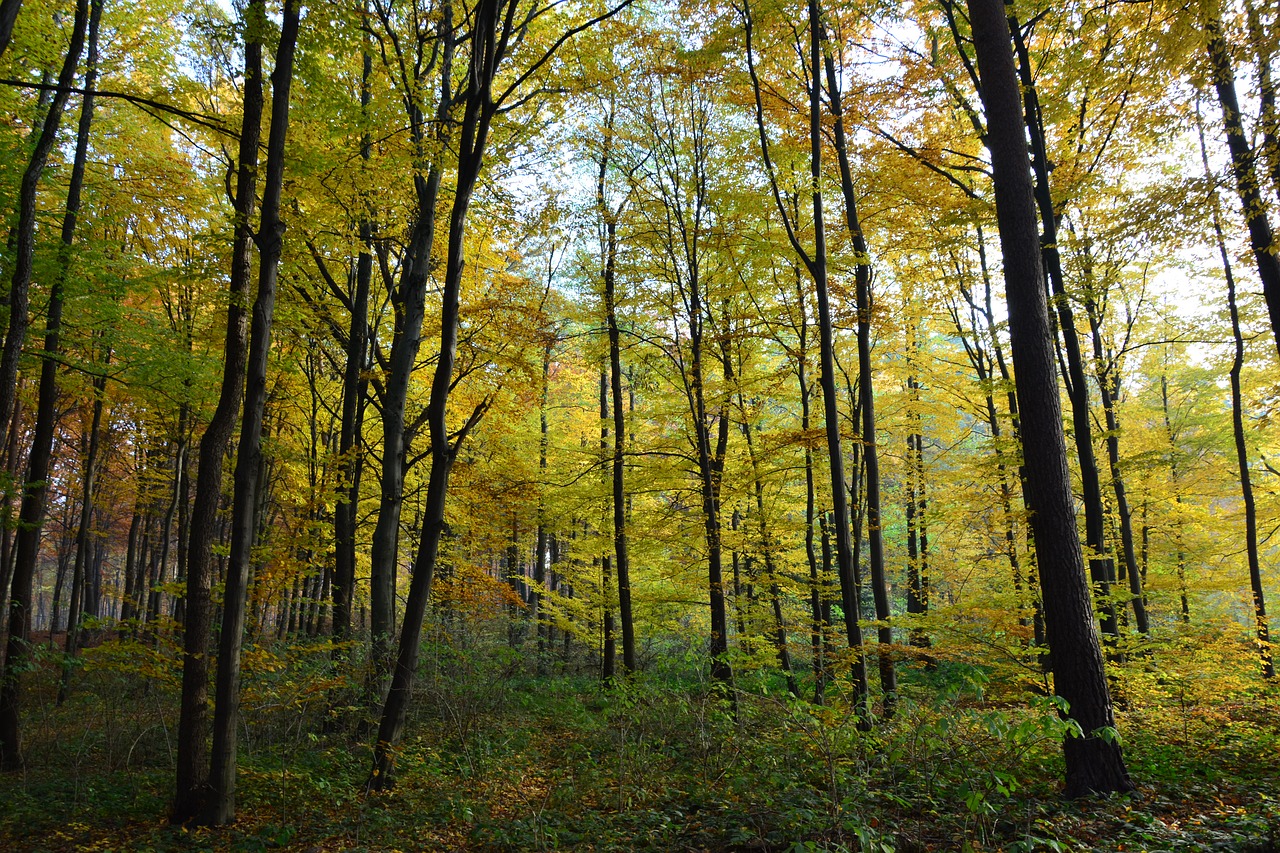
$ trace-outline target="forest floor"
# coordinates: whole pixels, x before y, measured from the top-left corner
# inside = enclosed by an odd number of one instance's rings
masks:
[[[297,661],[277,668],[259,661],[244,703],[237,824],[222,830],[168,825],[176,699],[170,674],[147,683],[105,664],[84,675],[68,704],[53,707],[51,673],[42,673],[27,705],[27,771],[0,777],[0,851],[538,851],[979,851],[1280,851],[1280,696],[1274,688],[1246,687],[1210,703],[1183,686],[1159,699],[1127,699],[1117,720],[1138,794],[1071,801],[1060,798],[1062,724],[1051,701],[1006,696],[976,668],[945,665],[935,672],[909,669],[895,718],[859,733],[836,695],[823,707],[778,697],[768,682],[741,678],[735,712],[695,677],[680,684],[649,677],[623,689],[603,690],[588,676],[529,677],[516,657],[471,655],[424,676],[393,791],[370,794],[365,791],[369,737],[337,722],[358,718],[357,704],[332,706],[333,686]]]

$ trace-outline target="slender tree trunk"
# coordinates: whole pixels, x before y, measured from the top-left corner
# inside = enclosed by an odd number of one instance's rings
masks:
[[[394,783],[395,752],[403,734],[413,681],[417,670],[421,637],[442,535],[449,476],[457,454],[471,429],[481,420],[490,400],[480,402],[457,433],[447,430],[447,407],[456,357],[462,276],[465,262],[464,241],[470,201],[483,164],[490,126],[499,106],[493,101],[493,81],[509,44],[514,7],[506,4],[512,0],[485,0],[470,17],[470,61],[464,97],[464,113],[457,144],[458,158],[455,192],[449,220],[447,258],[441,301],[441,333],[440,346],[427,409],[427,423],[431,442],[430,467],[420,537],[395,664],[380,723],[369,786],[382,789]],[[453,31],[446,10],[444,33]],[[445,73],[443,87],[449,92],[452,79]]]
[[[285,227],[280,214],[289,105],[300,10],[295,0],[285,0],[281,35],[272,76],[272,108],[260,224],[257,239],[260,255],[257,295],[253,307],[245,385],[246,389],[236,468],[232,515],[233,521],[230,562],[227,575],[219,643],[210,776],[212,791],[206,817],[211,825],[225,825],[235,819],[236,752],[239,705],[240,658],[251,554],[255,533],[255,519],[261,467],[261,443],[267,392],[266,379],[278,271]]]
[[[787,227],[793,247],[804,262],[814,283],[818,307],[820,373],[833,505],[837,569],[847,638],[854,657],[850,672],[860,728],[866,728],[870,721],[865,660],[861,630],[854,543],[850,533],[850,511],[847,496],[835,374],[833,331],[828,292],[827,256],[821,190],[821,152],[823,144],[821,114],[821,41],[824,36],[817,0],[810,0],[808,7],[810,38],[810,111],[810,174],[812,185],[814,248],[811,258],[795,237],[777,189],[765,129],[760,88],[751,51],[752,22],[748,12],[745,19],[748,58],[756,104],[756,116],[762,152],[772,185],[776,205]]]
[[[773,615],[772,638],[789,692],[792,696],[799,697],[800,693],[792,668],[784,615],[782,610],[781,593],[777,579],[778,573],[774,558],[774,546],[765,511],[763,476],[755,449],[752,426],[747,420],[745,402],[739,390],[739,407],[743,414],[742,431],[747,444],[749,463],[752,473],[753,490],[761,553],[764,558],[769,597]]]
[[[1230,378],[1232,401],[1232,417],[1234,438],[1245,518],[1246,549],[1253,603],[1255,628],[1263,674],[1266,679],[1275,679],[1275,670],[1269,634],[1269,627],[1260,567],[1256,504],[1252,487],[1244,421],[1241,385],[1241,375],[1244,359],[1244,341],[1241,329],[1237,299],[1237,287],[1225,242],[1217,194],[1212,192],[1209,199],[1213,224],[1227,284],[1228,307],[1231,319],[1234,349]],[[1203,125],[1199,129],[1202,160],[1207,176],[1211,175],[1208,160]]]
[[[3,452],[4,468],[0,476],[4,477],[0,507],[0,613],[7,614],[14,565],[16,532],[13,512],[14,488],[18,481],[22,465],[18,448],[18,442],[22,416],[20,400],[15,399],[13,415],[5,425],[6,438]],[[6,619],[0,629],[7,629]],[[4,637],[6,631],[0,630],[0,638]]]
[[[245,10],[243,109],[234,204],[234,228],[222,380],[216,410],[199,443],[195,494],[191,513],[190,536],[187,546],[187,573],[182,686],[176,768],[176,791],[171,820],[180,824],[204,815],[210,791],[207,762],[209,668],[213,609],[211,594],[213,579],[212,549],[219,529],[218,511],[223,489],[223,464],[239,413],[244,384],[248,335],[248,296],[252,273],[252,221],[256,204],[258,156],[264,102],[262,80],[262,45],[267,23],[264,0],[253,0]]]
[[[1168,383],[1166,375],[1162,372],[1161,377],[1161,398],[1165,429],[1169,447],[1170,484],[1174,490],[1175,502],[1178,513],[1172,525],[1175,548],[1176,569],[1180,592],[1180,605],[1181,617],[1184,624],[1189,624],[1189,605],[1186,581],[1186,558],[1182,535],[1182,519],[1181,514],[1183,499],[1180,484],[1180,473],[1178,464],[1179,450],[1170,415],[1168,392]]]
[[[339,438],[338,487],[334,513],[335,537],[335,561],[332,581],[333,607],[333,637],[339,641],[346,640],[351,632],[351,615],[355,584],[357,511],[359,503],[359,476],[361,465],[357,455],[365,398],[364,368],[368,349],[368,308],[372,271],[372,226],[367,216],[360,224],[361,251],[357,260],[352,310],[343,380],[343,398]],[[368,77],[371,71],[371,57],[366,52],[362,85],[362,107],[369,99]],[[361,157],[368,160],[372,143],[366,133],[361,149]]]
[[[94,544],[91,527],[101,434],[101,428],[106,388],[106,369],[110,359],[109,349],[101,373],[93,379],[94,399],[88,450],[85,457],[80,512],[77,529],[73,575],[73,586],[65,646],[66,657],[62,671],[58,695],[58,705],[63,704],[69,691],[71,661],[80,651],[80,626],[84,616],[90,614],[92,608],[85,605],[94,584],[87,582],[92,560],[90,551]],[[91,56],[95,55],[96,23],[91,20]]]
[[[1268,309],[1273,333],[1278,350],[1280,350],[1280,261],[1277,257],[1273,231],[1261,193],[1254,153],[1247,140],[1235,85],[1235,75],[1229,48],[1225,39],[1218,0],[1200,0],[1200,14],[1213,81],[1223,115],[1223,124],[1237,190]]]
[[[632,616],[630,572],[626,528],[625,452],[626,428],[622,389],[622,375],[620,359],[620,335],[616,307],[616,264],[617,244],[616,221],[611,217],[606,223],[606,259],[604,275],[604,291],[610,355],[610,383],[613,412],[613,448],[611,457],[614,540],[614,560],[618,583],[618,606],[623,648],[623,675],[629,675],[637,670],[634,624]]]
[[[873,597],[878,621],[878,642],[886,647],[893,642],[882,529],[880,479],[870,339],[872,306],[870,257],[859,217],[846,140],[839,84],[828,41],[825,58],[828,102],[834,121],[835,146],[840,174],[846,223],[856,255],[855,280],[855,298],[858,315],[858,381],[861,404],[861,439],[866,471],[865,491],[868,552]],[[885,716],[892,717],[896,704],[897,682],[893,658],[890,652],[882,650],[878,657]],[[816,34],[812,56],[815,92],[818,88],[819,71]],[[816,18],[818,11],[817,0],[811,0],[810,15]]]
[[[84,462],[80,515],[78,522],[72,576],[73,581],[65,645],[66,656],[60,680],[57,702],[60,706],[67,697],[72,660],[79,651],[79,629],[84,611],[86,577],[90,566],[91,524],[106,381],[106,368],[110,361],[110,349],[104,357],[103,372],[92,380],[94,397],[87,451]],[[64,283],[70,272],[71,258],[82,194],[94,108],[94,92],[98,75],[98,42],[103,0],[92,0],[88,24],[86,66],[84,82],[85,93],[82,98],[72,170],[68,187],[67,204],[62,225],[58,276],[51,299],[61,302],[64,297]]]
[[[1280,112],[1277,108],[1276,88],[1272,69],[1277,47],[1274,30],[1269,35],[1261,17],[1256,3],[1251,0],[1246,0],[1245,6],[1249,40],[1253,49],[1260,107],[1259,126],[1262,136],[1261,151],[1266,169],[1271,181],[1273,190],[1280,200]]]
[[[27,662],[27,646],[32,590],[45,511],[56,414],[56,362],[62,298],[51,298],[40,382],[36,424],[21,507],[9,609],[9,628],[3,670],[0,674],[0,770],[19,770],[23,765],[20,735],[20,679]],[[0,359],[0,423],[8,423],[15,406],[18,362],[29,322],[28,303],[34,251],[37,185],[55,141],[60,121],[84,44],[89,8],[88,0],[77,0],[71,38],[58,79],[58,85],[34,151],[23,175],[19,196],[16,257],[9,299],[10,312],[8,332]]]
[[[614,682],[616,671],[616,642],[612,561],[610,555],[606,554],[600,558],[601,577],[602,634],[601,639],[601,681],[607,685]],[[609,398],[609,380],[607,371],[600,370],[598,387],[600,431],[599,458],[603,470],[604,462],[610,457],[608,442],[610,427]],[[611,491],[606,503],[613,505],[613,496]]]
[[[545,496],[548,461],[549,434],[548,413],[549,380],[551,357],[556,338],[549,335],[544,345],[542,365],[542,383],[539,407],[540,434],[539,439],[539,475],[541,479],[538,506],[538,523],[535,546],[532,593],[530,607],[536,634],[536,671],[538,676],[545,675],[545,662],[546,644],[551,624],[543,612],[542,603],[548,580],[547,566],[548,550],[554,551],[554,534],[548,531]]]
[[[84,45],[89,11],[89,0],[77,0],[70,38],[55,90],[41,126],[41,130],[22,177],[19,192],[12,277],[8,299],[9,311],[8,326],[0,356],[0,423],[9,423],[15,405],[19,362],[29,324],[29,292],[33,268],[37,210],[37,189],[49,156],[56,142],[63,114]]]
[[[796,284],[798,309],[800,314],[797,326],[798,347],[796,366],[801,405],[801,432],[805,436],[804,455],[806,493],[805,516],[805,551],[809,570],[811,623],[810,628],[814,685],[814,703],[820,705],[824,702],[827,677],[826,650],[828,622],[827,618],[826,571],[830,561],[825,558],[820,571],[815,544],[814,528],[816,521],[816,491],[813,454],[807,437],[811,426],[811,392],[808,384],[807,365],[807,349],[808,327],[804,294],[797,274]],[[824,524],[823,535],[823,548],[829,550]]]
[[[1147,636],[1150,632],[1142,574],[1138,566],[1133,533],[1132,517],[1119,454],[1119,435],[1120,429],[1116,407],[1120,386],[1119,368],[1107,355],[1102,338],[1101,316],[1093,294],[1088,293],[1084,302],[1092,336],[1095,373],[1103,406],[1107,432],[1105,440],[1119,524],[1123,558],[1137,630]],[[1087,279],[1092,279],[1091,260],[1085,274]]]
[[[453,122],[453,60],[457,36],[454,32],[452,1],[443,2],[436,36],[439,41],[439,96],[430,133],[418,99],[407,95],[405,104],[418,160],[424,161],[414,176],[417,208],[409,246],[402,262],[400,279],[391,296],[395,309],[395,323],[382,406],[383,444],[379,510],[371,545],[370,566],[370,627],[372,638],[372,694],[380,694],[391,667],[395,596],[395,572],[398,559],[406,445],[405,414],[409,384],[420,347],[436,228],[436,210],[443,170],[439,150],[447,149]],[[436,495],[441,502],[447,489],[447,472],[435,470],[436,459],[445,460],[447,447],[433,448],[432,459],[435,492],[428,484],[428,507]],[[402,80],[405,87],[427,86],[425,80]],[[433,441],[446,441],[447,435],[443,432],[431,436]],[[455,330],[444,330],[444,339],[456,338]],[[454,355],[452,345],[448,354],[451,367]],[[442,502],[439,523],[443,524]],[[443,400],[440,410],[443,425]]]
[[[74,502],[67,500],[59,538],[53,590],[51,601],[49,619],[49,648],[57,648],[54,636],[58,628],[64,587],[73,558],[73,537],[70,536],[71,518],[74,512]]]

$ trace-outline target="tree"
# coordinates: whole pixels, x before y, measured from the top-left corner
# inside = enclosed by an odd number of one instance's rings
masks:
[[[1027,474],[1026,487],[1036,539],[1048,643],[1051,651],[1055,691],[1067,701],[1067,713],[1081,730],[1064,741],[1067,796],[1133,790],[1114,729],[1114,718],[1085,575],[1084,557],[1076,531],[1048,310],[1045,298],[1034,202],[1021,111],[1019,87],[1005,11],[999,0],[970,0],[968,5],[986,115],[1010,323],[1010,331]]]
[[[1210,193],[1208,202],[1227,287],[1227,301],[1234,347],[1230,371],[1231,405],[1233,434],[1245,520],[1245,547],[1249,571],[1256,637],[1264,678],[1274,679],[1276,674],[1271,646],[1260,563],[1257,510],[1250,470],[1250,456],[1246,440],[1241,384],[1241,375],[1244,363],[1244,346],[1237,295],[1237,286],[1223,233],[1218,195],[1215,189]],[[1202,161],[1207,175],[1211,175],[1202,124],[1198,127]]]
[[[381,789],[394,783],[394,751],[401,738],[420,649],[422,628],[444,527],[444,515],[450,470],[464,441],[492,403],[488,397],[478,403],[458,431],[448,430],[447,410],[457,352],[459,309],[467,216],[476,183],[479,179],[493,119],[525,82],[535,75],[567,40],[626,6],[630,0],[592,19],[568,28],[532,61],[506,89],[496,89],[498,71],[510,51],[522,43],[529,23],[539,13],[535,7],[519,18],[520,0],[480,0],[468,18],[469,54],[461,101],[462,117],[456,141],[458,156],[454,196],[448,222],[448,244],[441,302],[441,338],[426,416],[430,442],[430,469],[419,542],[394,669],[381,716],[369,786]],[[453,82],[445,75],[441,88],[448,92]],[[445,57],[452,57],[452,46],[446,42]],[[452,26],[446,23],[441,31],[448,33]],[[439,170],[432,170],[438,187]]]
[[[1237,190],[1259,276],[1268,307],[1277,348],[1280,352],[1280,264],[1269,217],[1261,193],[1255,154],[1248,143],[1235,84],[1235,74],[1229,49],[1223,31],[1223,24],[1217,0],[1199,0],[1198,10],[1213,81],[1223,116],[1223,124]]]
[[[219,645],[210,776],[212,791],[206,818],[211,825],[224,825],[234,820],[241,653],[251,553],[257,529],[255,514],[259,484],[263,417],[267,388],[266,378],[277,282],[285,228],[280,213],[294,59],[301,11],[296,0],[285,0],[282,27],[272,75],[272,107],[260,223],[256,240],[260,253],[257,292],[253,307],[245,381],[245,396],[235,474],[230,561],[226,581]]]
[[[864,726],[869,719],[864,652],[862,646],[854,545],[849,529],[850,513],[847,494],[835,375],[834,337],[828,288],[827,255],[821,188],[821,59],[820,44],[823,32],[817,2],[809,2],[809,99],[811,200],[814,240],[812,254],[801,245],[778,187],[766,132],[760,83],[755,68],[751,43],[753,23],[749,6],[744,5],[743,12],[748,64],[755,96],[755,115],[762,155],[774,201],[793,249],[807,269],[814,284],[818,309],[820,380],[823,398],[826,440],[829,459],[836,558],[848,645],[855,655],[851,671],[858,715]]]
[[[0,679],[0,769],[11,771],[22,768],[19,710],[21,673],[25,667],[33,582],[45,512],[56,412],[56,357],[61,316],[60,300],[52,301],[46,331],[46,356],[42,362],[36,420],[22,500],[12,575],[6,653]],[[57,137],[60,122],[84,45],[89,12],[89,0],[78,0],[69,42],[58,78],[58,87],[46,112],[39,136],[22,177],[16,233],[16,255],[9,297],[9,322],[0,363],[0,423],[7,423],[13,414],[17,389],[18,365],[29,323],[29,293],[35,249],[37,187]]]
[[[263,98],[261,53],[266,24],[265,3],[256,1],[245,8],[243,111],[238,152],[231,263],[222,378],[217,406],[199,445],[196,485],[187,555],[186,612],[183,639],[183,675],[176,764],[176,789],[172,820],[181,823],[200,817],[205,813],[209,788],[207,761],[209,666],[213,608],[211,597],[213,578],[212,549],[217,530],[216,520],[223,487],[223,462],[240,410],[248,352],[249,315],[246,309],[252,273],[252,220],[255,212]]]

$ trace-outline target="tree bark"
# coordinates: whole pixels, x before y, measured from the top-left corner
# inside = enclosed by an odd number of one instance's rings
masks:
[[[289,106],[300,11],[295,0],[285,0],[281,34],[272,75],[272,104],[261,216],[257,239],[260,256],[257,293],[253,307],[245,383],[245,397],[236,464],[232,514],[231,556],[226,579],[218,655],[210,776],[211,792],[206,819],[212,825],[225,825],[235,819],[236,762],[241,648],[252,547],[255,539],[264,409],[267,395],[266,379],[279,264],[285,227],[280,215]]]
[[[11,42],[12,34],[21,5],[21,0],[3,0],[0,4],[0,57],[2,57]]]
[[[870,339],[872,306],[870,257],[859,217],[848,153],[839,83],[828,41],[825,63],[829,107],[834,119],[834,135],[846,223],[855,250],[855,300],[858,316],[857,335],[859,396],[861,403],[861,440],[865,469],[866,524],[870,573],[877,620],[881,623],[878,629],[878,643],[887,647],[893,643],[881,513],[881,488]],[[882,649],[878,655],[879,673],[883,695],[883,712],[886,719],[893,716],[897,699],[897,678],[892,653]],[[815,93],[819,89],[818,37],[815,33],[812,57]],[[810,0],[810,15],[815,18],[819,14],[817,0]],[[817,109],[816,100],[811,108]]]
[[[47,499],[48,480],[56,417],[56,369],[62,298],[51,298],[39,387],[36,422],[22,500],[9,607],[9,628],[3,670],[0,674],[0,770],[13,771],[23,767],[20,734],[20,680],[27,663],[27,645],[33,584]],[[34,150],[23,175],[19,197],[16,256],[9,300],[10,312],[8,332],[0,361],[0,423],[8,423],[15,405],[18,363],[29,322],[28,309],[34,250],[37,186],[58,133],[59,125],[84,44],[89,10],[89,0],[77,0],[70,42],[61,69],[55,93]]]
[[[1224,237],[1217,191],[1210,193],[1209,202],[1213,225],[1227,285],[1228,308],[1231,320],[1234,348],[1230,376],[1233,432],[1245,518],[1246,550],[1250,578],[1256,635],[1263,674],[1266,679],[1275,679],[1275,670],[1269,635],[1269,624],[1266,611],[1264,590],[1261,577],[1256,504],[1252,486],[1243,412],[1241,377],[1244,359],[1244,346],[1237,301],[1237,287]],[[1202,124],[1199,129],[1202,160],[1207,176],[1211,174],[1209,166]]]
[[[1017,51],[1017,72],[1022,88],[1023,118],[1031,143],[1031,167],[1035,175],[1034,197],[1043,231],[1040,237],[1043,270],[1047,274],[1066,358],[1067,392],[1071,403],[1073,432],[1081,478],[1081,489],[1085,515],[1087,561],[1100,613],[1102,633],[1113,640],[1119,636],[1116,610],[1111,598],[1111,584],[1115,579],[1114,563],[1108,552],[1105,537],[1105,512],[1092,435],[1088,387],[1071,303],[1066,291],[1057,238],[1057,215],[1053,205],[1049,182],[1049,163],[1037,92],[1031,70],[1030,58],[1017,20],[1010,16],[1008,23]]]
[[[1079,736],[1064,739],[1067,796],[1133,790],[1117,740],[1099,640],[1095,628],[1083,555],[1076,528],[1051,331],[1043,284],[1044,279],[1018,82],[1004,4],[998,0],[969,0],[970,17],[985,107],[1002,252],[1024,456],[1027,473],[1026,487],[1035,531],[1048,641],[1053,654],[1054,689],[1068,702],[1068,715],[1080,728]]]
[[[1280,352],[1280,260],[1277,256],[1274,235],[1261,193],[1254,153],[1247,140],[1235,85],[1235,74],[1229,49],[1224,36],[1221,15],[1216,0],[1200,0],[1200,14],[1213,81],[1223,116],[1223,125],[1238,194],[1269,313],[1271,325],[1277,348]]]
[[[181,824],[204,815],[210,791],[207,763],[209,669],[213,607],[211,592],[213,581],[212,547],[218,530],[218,511],[223,489],[223,464],[240,409],[247,357],[248,323],[247,300],[252,274],[252,220],[255,212],[259,146],[264,102],[262,80],[262,48],[266,18],[264,0],[253,0],[244,12],[245,64],[242,117],[234,205],[234,226],[222,380],[216,410],[199,443],[196,483],[187,548],[186,602],[183,637],[183,671],[176,765],[176,793],[170,820]]]

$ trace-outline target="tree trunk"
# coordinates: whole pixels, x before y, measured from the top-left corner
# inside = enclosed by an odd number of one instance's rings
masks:
[[[804,456],[806,492],[805,515],[805,550],[809,571],[810,591],[812,668],[814,680],[814,703],[820,705],[824,702],[827,677],[826,651],[828,622],[827,613],[828,605],[826,585],[829,565],[829,543],[824,524],[823,535],[824,560],[820,571],[815,545],[814,528],[817,518],[813,453],[807,437],[811,426],[811,391],[808,384],[807,363],[808,324],[804,294],[797,274],[796,280],[797,302],[800,316],[797,326],[798,347],[796,366],[801,406],[801,432],[805,436]]]
[[[457,146],[456,187],[449,220],[447,258],[441,301],[441,333],[440,346],[427,409],[427,423],[431,442],[430,467],[420,537],[397,654],[379,727],[369,788],[386,788],[394,783],[395,752],[403,734],[413,682],[416,674],[423,626],[442,535],[449,475],[459,449],[490,403],[482,400],[456,434],[447,428],[447,406],[456,356],[467,215],[475,185],[482,169],[491,121],[499,109],[493,98],[493,80],[509,46],[511,18],[505,5],[513,0],[490,0],[481,4],[470,17],[470,60],[464,95],[464,113]],[[451,6],[447,5],[441,32],[452,40]],[[447,93],[453,83],[446,70],[442,85]],[[445,55],[451,55],[452,44],[449,40]],[[444,60],[441,68],[448,68],[452,61]]]
[[[1051,332],[1043,284],[1044,280],[1017,75],[1004,4],[998,0],[969,0],[969,9],[985,107],[1004,269],[1026,474],[1026,487],[1036,539],[1049,645],[1052,651],[1055,691],[1067,701],[1069,717],[1080,727],[1080,736],[1064,739],[1067,796],[1133,790],[1114,731],[1114,719],[1075,520]]]
[[[1183,499],[1180,487],[1180,473],[1178,463],[1179,450],[1170,415],[1168,395],[1168,384],[1166,375],[1162,371],[1161,378],[1161,398],[1165,429],[1169,447],[1170,483],[1174,491],[1175,506],[1179,509],[1172,526],[1175,548],[1176,569],[1180,592],[1180,610],[1183,623],[1189,624],[1189,605],[1186,581],[1186,557],[1183,544],[1181,511]]]
[[[542,381],[539,405],[539,474],[541,481],[539,485],[538,524],[536,535],[530,609],[536,635],[536,672],[539,677],[545,675],[545,663],[546,643],[550,625],[542,611],[542,603],[548,580],[547,567],[548,549],[554,550],[554,533],[549,533],[546,515],[545,496],[548,461],[548,404],[550,364],[555,338],[549,335],[544,346],[542,364]]]
[[[40,133],[22,177],[19,192],[12,277],[8,299],[9,311],[8,326],[0,356],[0,423],[8,424],[15,405],[19,362],[29,324],[29,291],[33,268],[37,210],[37,192],[39,183],[49,156],[56,143],[62,117],[84,45],[89,11],[89,0],[77,0],[69,43],[59,75],[57,85],[42,123]],[[3,23],[4,9],[0,14],[0,27]]]
[[[1142,574],[1138,565],[1133,532],[1132,517],[1119,454],[1119,424],[1116,409],[1120,386],[1119,368],[1105,351],[1101,329],[1102,318],[1094,296],[1091,292],[1086,294],[1084,302],[1092,336],[1095,373],[1104,410],[1108,459],[1116,503],[1123,557],[1137,630],[1147,636],[1150,632]],[[1091,261],[1087,261],[1085,279],[1092,279]]]
[[[1275,670],[1269,635],[1269,625],[1266,611],[1264,590],[1261,577],[1256,505],[1252,486],[1244,422],[1241,383],[1241,375],[1244,359],[1244,341],[1241,329],[1237,300],[1237,287],[1224,237],[1217,194],[1212,192],[1209,200],[1213,224],[1227,284],[1228,306],[1231,320],[1234,345],[1233,359],[1230,374],[1233,431],[1245,518],[1246,548],[1250,579],[1256,633],[1263,674],[1266,679],[1275,679]],[[1199,129],[1202,159],[1207,177],[1210,172],[1202,124]]]
[[[50,299],[44,358],[42,362],[36,422],[22,502],[9,607],[9,628],[3,670],[0,674],[0,770],[19,770],[23,765],[20,736],[20,677],[27,664],[27,646],[32,590],[45,511],[56,414],[56,360],[62,303],[60,293]],[[88,0],[77,0],[70,42],[60,73],[57,88],[33,153],[24,173],[20,189],[16,255],[9,299],[10,312],[8,332],[0,361],[0,423],[7,423],[14,410],[19,359],[29,321],[28,305],[34,250],[37,186],[46,162],[56,140],[59,124],[84,44],[89,8]]]
[[[861,404],[861,439],[864,457],[867,537],[872,589],[877,619],[881,624],[878,630],[878,643],[887,646],[893,643],[882,527],[879,458],[877,441],[870,339],[872,305],[870,260],[864,234],[861,228],[848,153],[839,85],[828,41],[825,64],[829,106],[834,120],[834,133],[846,222],[856,255],[855,280],[855,298],[858,315],[858,381]],[[890,652],[882,650],[878,657],[885,718],[892,717],[897,701],[897,682],[893,658]],[[819,74],[817,37],[815,33],[813,61],[814,87],[817,92]],[[811,16],[817,16],[817,1],[811,0]]]
[[[1262,135],[1261,153],[1275,193],[1280,200],[1280,112],[1277,108],[1277,94],[1272,69],[1276,46],[1274,31],[1269,37],[1256,5],[1252,0],[1246,0],[1245,6],[1249,40],[1254,52],[1254,66],[1257,76],[1260,113],[1258,125]]]
[[[101,374],[93,378],[92,385],[94,397],[88,446],[84,462],[80,512],[77,528],[71,595],[65,644],[66,655],[60,680],[57,702],[60,706],[67,697],[72,660],[79,651],[79,628],[85,608],[86,579],[90,566],[91,524],[106,381],[106,371],[112,353],[107,348]],[[50,300],[62,301],[64,284],[70,270],[72,249],[81,201],[94,108],[94,92],[98,75],[98,42],[103,0],[92,0],[88,25],[85,83],[67,198],[67,205],[62,225],[58,277]]]
[[[1229,49],[1224,36],[1221,15],[1216,0],[1200,0],[1200,13],[1213,80],[1223,115],[1223,124],[1237,190],[1268,309],[1276,346],[1280,351],[1280,261],[1277,257],[1273,231],[1261,193],[1254,153],[1246,137],[1235,85],[1235,74]]]
[[[622,390],[622,374],[620,360],[620,336],[616,308],[616,267],[617,239],[615,217],[610,217],[606,224],[606,260],[604,274],[604,291],[610,355],[610,383],[613,412],[613,449],[611,458],[613,518],[614,560],[617,577],[618,608],[623,648],[623,675],[629,675],[637,670],[634,624],[632,616],[630,576],[626,529],[625,453],[626,427]],[[603,203],[603,191],[598,195]]]
[[[1057,221],[1049,185],[1049,164],[1037,93],[1032,75],[1030,60],[1018,21],[1011,16],[1008,22],[1017,50],[1017,71],[1022,88],[1023,118],[1031,143],[1031,167],[1035,175],[1034,196],[1043,230],[1040,239],[1043,269],[1050,284],[1066,357],[1067,391],[1071,402],[1073,431],[1081,477],[1081,487],[1085,516],[1087,560],[1101,617],[1102,632],[1113,642],[1118,636],[1117,618],[1110,587],[1115,578],[1115,568],[1105,542],[1105,512],[1093,443],[1088,388],[1071,303],[1066,291],[1058,244]]]
[[[821,190],[821,152],[823,143],[821,113],[821,43],[824,33],[816,0],[808,3],[810,39],[810,84],[809,88],[810,126],[810,163],[814,240],[813,256],[809,256],[797,239],[778,191],[765,130],[760,87],[751,51],[752,22],[748,11],[745,22],[748,62],[755,99],[757,129],[776,204],[794,249],[805,264],[814,283],[818,307],[820,373],[833,505],[837,569],[847,638],[854,657],[850,672],[860,728],[868,727],[870,718],[867,702],[867,683],[857,586],[854,547],[849,528],[851,516],[847,497],[836,385],[833,332],[828,290],[827,258]]]
[[[601,604],[602,610],[601,681],[606,685],[613,684],[616,672],[616,641],[614,611],[614,598],[611,557],[607,553],[600,558],[601,576]],[[610,457],[608,443],[610,428],[609,395],[609,374],[601,369],[598,386],[600,431],[599,459],[603,471],[604,461]],[[615,502],[611,491],[607,500],[610,505]]]
[[[264,102],[262,80],[262,47],[266,17],[264,0],[255,0],[245,9],[245,68],[243,88],[243,113],[238,154],[232,258],[224,349],[224,365],[218,402],[213,416],[200,441],[187,554],[186,604],[183,637],[183,671],[176,768],[176,792],[171,818],[174,823],[184,823],[204,814],[210,790],[207,763],[209,665],[213,611],[211,592],[213,581],[212,548],[219,528],[218,511],[223,489],[223,463],[240,410],[247,356],[248,324],[247,300],[252,274],[252,221],[255,209],[259,146]]]
[[[395,577],[398,559],[406,446],[405,413],[410,380],[420,347],[436,227],[436,210],[443,168],[439,151],[447,148],[453,121],[453,59],[457,37],[453,32],[453,2],[444,2],[436,33],[439,40],[439,96],[433,120],[429,125],[416,98],[407,95],[405,100],[416,157],[420,162],[413,178],[417,207],[409,245],[402,261],[400,278],[391,295],[396,315],[382,406],[383,444],[379,510],[371,544],[370,565],[370,610],[372,694],[381,694],[391,665],[391,646],[394,629]],[[428,88],[427,82],[416,77],[400,81],[409,92]],[[443,434],[432,439],[444,440]]]
[[[245,385],[245,399],[239,439],[232,512],[233,526],[219,642],[210,775],[211,794],[206,819],[211,825],[225,825],[235,819],[236,760],[241,646],[259,485],[263,415],[267,396],[266,380],[278,271],[285,227],[280,214],[289,105],[300,11],[295,0],[285,0],[281,35],[272,76],[272,106],[261,215],[257,239],[260,256],[257,293],[253,307]]]
[[[101,435],[100,431],[106,390],[106,369],[111,357],[108,349],[101,374],[93,379],[94,399],[88,450],[85,457],[80,512],[77,529],[73,576],[73,585],[65,645],[66,657],[62,671],[57,700],[60,706],[68,695],[72,659],[79,651],[79,632],[83,616],[90,614],[91,608],[85,606],[94,585],[87,580],[92,561],[90,550],[94,544],[91,529],[91,523]],[[91,19],[90,57],[96,53],[96,21]]]
[[[357,516],[361,462],[357,457],[365,400],[366,379],[362,378],[368,350],[368,305],[372,274],[372,226],[366,217],[360,224],[361,251],[358,255],[350,326],[343,380],[342,411],[339,438],[338,487],[334,513],[335,539],[335,559],[332,583],[333,609],[333,638],[338,641],[345,641],[350,634],[355,582]],[[372,60],[366,52],[362,85],[362,105],[369,100],[368,80]],[[362,159],[370,156],[371,141],[366,133],[361,150]]]

